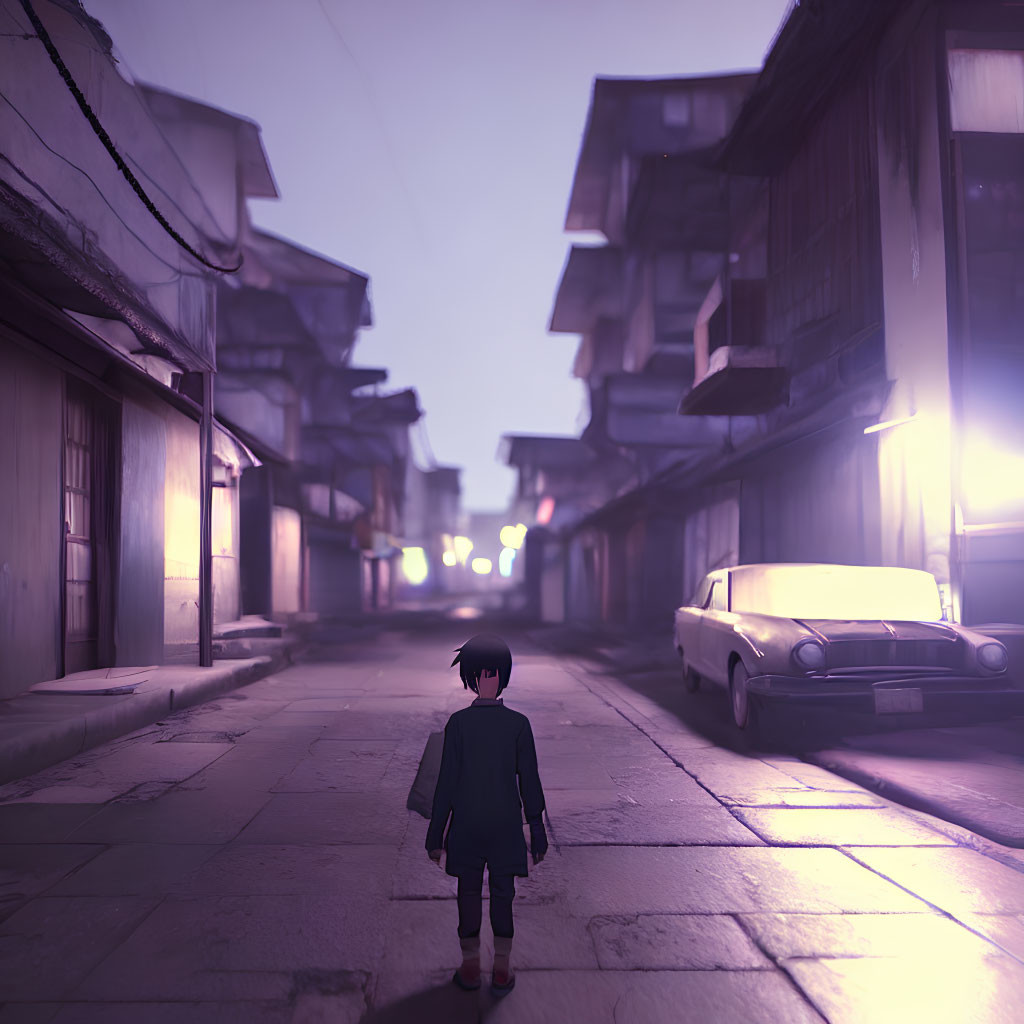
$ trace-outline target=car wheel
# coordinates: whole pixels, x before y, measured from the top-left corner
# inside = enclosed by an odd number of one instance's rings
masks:
[[[742,662],[738,659],[734,664],[730,674],[730,681],[729,688],[733,720],[737,727],[741,729],[746,729],[750,720],[750,701],[747,683],[749,676]]]
[[[700,675],[694,671],[683,655],[682,662],[682,669],[684,690],[688,693],[694,693],[698,691],[700,684]]]

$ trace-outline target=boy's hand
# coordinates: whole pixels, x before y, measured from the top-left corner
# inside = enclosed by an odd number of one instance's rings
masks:
[[[543,860],[548,848],[548,842],[545,829],[541,822],[530,823],[530,834],[531,840],[530,844],[533,863],[536,864]]]
[[[429,851],[429,856],[431,860],[435,862],[440,869],[442,867],[441,862],[442,850],[440,849]]]

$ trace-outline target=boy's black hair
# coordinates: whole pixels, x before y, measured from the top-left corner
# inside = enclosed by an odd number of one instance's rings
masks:
[[[502,638],[493,633],[485,633],[474,636],[458,649],[451,666],[459,665],[460,675],[465,688],[470,688],[478,694],[478,680],[484,669],[497,671],[499,681],[498,694],[506,687],[509,681],[512,664],[511,652]]]

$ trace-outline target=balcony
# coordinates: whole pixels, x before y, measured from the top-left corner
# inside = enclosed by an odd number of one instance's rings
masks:
[[[763,346],[720,346],[710,354],[707,370],[695,383],[693,388],[681,401],[678,412],[684,415],[713,416],[734,416],[755,415],[766,412],[788,401],[789,374],[785,367],[780,366],[776,348]]]

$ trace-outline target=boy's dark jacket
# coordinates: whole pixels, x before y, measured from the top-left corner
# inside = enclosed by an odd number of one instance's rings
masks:
[[[483,868],[485,861],[491,873],[527,876],[527,850],[523,832],[523,811],[528,822],[540,823],[545,804],[539,775],[533,734],[528,718],[496,701],[477,700],[451,716],[446,726],[442,758],[425,845],[428,852],[443,848],[447,851],[446,872],[453,876]],[[441,841],[450,815],[452,821],[446,837]]]

